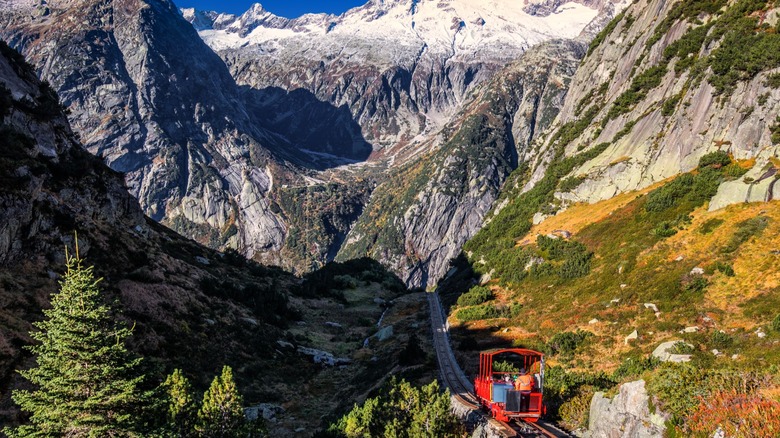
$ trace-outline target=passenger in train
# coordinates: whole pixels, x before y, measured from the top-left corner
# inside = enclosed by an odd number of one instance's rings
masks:
[[[520,409],[521,412],[527,412],[529,409],[530,399],[530,395],[534,387],[534,377],[528,374],[525,368],[520,368],[520,374],[515,381],[515,389],[520,392],[521,396]]]

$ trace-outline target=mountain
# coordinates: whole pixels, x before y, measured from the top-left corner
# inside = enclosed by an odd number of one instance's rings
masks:
[[[543,148],[549,152],[563,145],[567,157],[606,142],[610,145],[596,157],[573,169],[569,175],[581,182],[570,190],[557,196],[559,203],[602,201],[622,192],[644,188],[672,176],[695,168],[701,156],[713,151],[726,151],[737,159],[755,162],[744,179],[723,185],[711,208],[720,208],[732,203],[774,199],[772,160],[778,153],[780,123],[776,119],[780,98],[777,78],[780,59],[776,54],[777,44],[778,8],[767,2],[695,3],[652,1],[631,5],[597,37],[573,80],[560,116],[552,129],[560,129],[577,124],[564,141],[548,142]],[[542,164],[533,182],[541,175]]]
[[[288,91],[304,89],[336,107],[347,107],[368,141],[374,146],[373,159],[414,155],[426,138],[440,130],[463,102],[472,89],[537,44],[555,38],[576,38],[598,15],[615,9],[611,2],[531,3],[526,5],[509,1],[474,2],[462,1],[441,2],[427,1],[370,1],[341,15],[309,14],[293,19],[277,17],[257,3],[241,16],[183,10],[184,17],[194,23],[204,41],[223,58],[238,82],[257,89],[280,88]]]
[[[213,248],[235,248],[247,256],[305,272],[334,258],[338,253],[364,255],[342,247],[373,192],[396,168],[434,153],[450,137],[441,131],[474,100],[473,91],[535,44],[555,38],[589,35],[623,5],[610,2],[532,2],[522,7],[506,1],[477,6],[468,2],[371,2],[337,17],[312,14],[294,19],[278,18],[257,4],[240,16],[190,10],[179,13],[168,0],[110,2],[99,0],[85,2],[13,0],[0,12],[1,36],[26,55],[61,96],[69,111],[72,125],[89,150],[126,175],[129,188],[149,216]],[[460,236],[455,228],[437,255],[431,253],[432,241],[418,242],[419,259],[437,259],[431,273],[409,275],[408,284],[421,285],[442,274],[442,263],[472,231],[473,225]],[[405,254],[393,250],[381,259],[394,267]],[[486,206],[475,212],[444,213],[471,216],[470,223],[478,223]],[[193,26],[219,57],[199,38]]]
[[[31,343],[32,322],[40,320],[64,268],[65,250],[74,251],[77,236],[79,254],[103,280],[99,283],[106,299],[133,330],[129,348],[143,357],[144,387],[153,388],[174,368],[181,368],[202,392],[224,363],[232,366],[245,401],[270,417],[268,428],[274,436],[290,436],[303,426],[311,433],[328,424],[328,419],[348,409],[391,371],[432,380],[433,366],[419,366],[427,358],[419,356],[397,365],[411,339],[428,349],[429,341],[419,329],[427,314],[422,295],[408,293],[400,280],[374,261],[364,259],[330,265],[303,278],[246,260],[234,251],[220,253],[181,236],[144,215],[137,200],[126,190],[123,175],[110,169],[80,144],[51,85],[38,80],[33,68],[19,54],[0,41],[0,222],[0,378],[0,422],[7,426],[24,419],[10,399],[11,390],[27,385],[15,371],[32,365],[32,356],[23,347]],[[302,393],[302,375],[310,387]],[[380,327],[385,332],[380,338],[373,336]],[[304,425],[295,417],[308,419]]]
[[[35,1],[12,1],[0,13],[3,29],[0,36],[22,51],[40,69],[39,74],[49,80],[69,110],[69,119],[87,148],[105,160],[113,169],[125,173],[129,188],[150,216],[215,247],[224,245],[236,248],[251,256],[255,253],[277,253],[283,244],[285,225],[282,219],[270,209],[268,195],[276,179],[291,173],[285,162],[297,160],[295,151],[283,147],[286,142],[256,123],[245,108],[243,95],[220,59],[201,42],[190,25],[183,20],[170,2],[56,1],[40,6]]]
[[[686,436],[711,436],[735,417],[741,422],[725,434],[771,435],[776,421],[753,414],[752,405],[780,410],[776,372],[780,357],[778,227],[777,174],[780,167],[780,50],[780,8],[774,1],[666,1],[642,0],[632,3],[595,37],[570,83],[556,121],[530,145],[528,162],[508,176],[484,225],[463,247],[463,252],[439,286],[450,307],[449,323],[466,372],[475,370],[477,351],[510,344],[547,351],[549,414],[571,429],[584,428],[596,391],[608,392],[618,383],[642,378],[652,401],[651,412],[664,417],[670,433]]]
[[[330,118],[304,102],[296,105],[296,115],[287,115],[275,101],[281,89],[292,95],[304,90],[335,107],[347,109],[374,150],[364,166],[329,170],[323,179],[364,174],[375,182],[370,202],[332,252],[341,260],[367,255],[382,261],[415,287],[433,284],[443,275],[462,244],[478,230],[507,175],[527,158],[527,145],[553,121],[577,61],[584,55],[583,43],[624,5],[610,2],[539,2],[522,5],[512,2],[382,2],[371,2],[340,15],[309,14],[292,20],[276,16],[257,4],[240,16],[184,9],[182,15],[198,29],[200,35],[225,61],[237,81],[258,90],[254,105],[259,112],[280,114],[272,128],[312,150],[316,145],[333,144]],[[490,114],[481,120],[471,117],[486,109]],[[305,131],[301,132],[300,113],[305,113]],[[543,43],[561,37],[568,39],[548,44]]]
[[[478,231],[510,173],[533,158],[530,145],[555,120],[566,93],[566,87],[586,49],[585,43],[568,40],[555,40],[536,46],[477,88],[463,108],[440,133],[440,146],[426,145],[427,151],[422,157],[389,172],[389,179],[375,189],[366,210],[348,236],[338,259],[347,259],[366,254],[387,264],[411,285],[435,284],[450,268],[449,262],[457,256],[463,244]]]

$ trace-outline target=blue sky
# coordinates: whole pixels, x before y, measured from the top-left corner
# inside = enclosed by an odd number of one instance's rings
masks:
[[[339,14],[353,7],[365,4],[368,0],[321,0],[317,1],[309,0],[240,0],[236,1],[204,0],[174,0],[177,6],[182,7],[193,7],[203,10],[211,10],[236,14],[240,14],[244,12],[254,3],[258,2],[262,4],[264,8],[277,15],[289,18],[294,18],[306,13],[318,13],[323,12]]]

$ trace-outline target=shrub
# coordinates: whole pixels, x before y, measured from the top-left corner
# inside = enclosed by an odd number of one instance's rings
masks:
[[[612,377],[614,380],[619,381],[628,378],[634,378],[642,375],[644,372],[653,370],[659,366],[660,360],[654,356],[647,356],[649,357],[640,358],[630,357],[622,361],[618,368],[613,372]]]
[[[615,381],[611,379],[603,372],[594,373],[578,372],[572,372],[566,371],[562,366],[546,366],[544,388],[544,400],[551,418],[559,417],[559,412],[565,402],[571,400],[586,387],[591,387],[585,391],[605,391],[611,388],[615,385]],[[571,409],[570,413],[575,409]]]
[[[561,181],[559,185],[559,191],[564,192],[570,192],[578,187],[581,183],[585,181],[586,177],[569,177]]]
[[[759,216],[738,223],[734,234],[727,245],[722,250],[723,253],[730,253],[736,251],[741,245],[749,240],[753,237],[761,234],[768,225],[768,218],[763,216]]]
[[[649,193],[645,207],[648,212],[658,212],[663,211],[671,207],[689,193],[693,185],[694,180],[694,176],[690,174],[682,174],[669,183]]]
[[[592,386],[587,385],[579,388],[575,395],[562,403],[558,411],[558,415],[560,419],[560,424],[569,430],[573,430],[587,428],[589,419],[590,404],[595,392]]]
[[[564,279],[572,279],[582,277],[586,275],[590,272],[592,252],[582,251],[577,251],[568,257],[561,266],[559,276]]]
[[[717,151],[708,153],[701,157],[698,164],[699,168],[709,167],[720,168],[727,165],[731,163],[731,159],[727,152],[721,151]]]
[[[698,294],[704,291],[708,285],[708,281],[700,275],[693,275],[685,274],[681,280],[681,291],[686,294],[692,295],[693,294]]]
[[[780,143],[780,116],[777,116],[776,121],[776,123],[770,127],[771,136],[771,140],[773,144],[777,144]]]
[[[731,277],[735,276],[735,273],[732,266],[726,263],[721,261],[718,261],[713,264],[712,269],[713,267],[713,271],[717,271],[720,272],[729,277]]]
[[[493,364],[493,370],[496,372],[506,372],[515,373],[519,372],[519,368],[514,364],[507,361],[495,361]]]
[[[487,319],[499,317],[494,305],[488,304],[477,306],[464,308],[459,310],[454,314],[459,321],[464,322]]]
[[[695,352],[695,348],[689,344],[683,341],[677,341],[672,347],[669,351],[672,354],[692,354]]]
[[[745,168],[744,168],[735,163],[733,163],[728,165],[723,168],[723,175],[729,180],[735,180],[740,178],[746,174],[750,170]]]
[[[553,354],[571,354],[589,338],[594,335],[592,333],[578,329],[577,332],[560,332],[554,335],[547,344],[549,351]]]
[[[719,330],[716,330],[711,333],[710,338],[710,344],[713,348],[720,349],[724,349],[728,348],[732,345],[734,341],[732,337],[726,333]]]
[[[708,234],[712,233],[715,229],[724,223],[724,220],[719,218],[714,218],[708,220],[701,224],[698,231],[702,234]]]
[[[780,314],[778,314],[773,320],[771,324],[772,329],[777,332],[780,332]]]
[[[662,110],[662,115],[666,117],[671,116],[674,112],[676,108],[682,97],[682,93],[675,95],[668,99],[663,103]]]
[[[460,306],[471,306],[481,304],[494,298],[492,291],[488,288],[484,286],[474,286],[466,293],[462,295],[458,298],[457,303]]]

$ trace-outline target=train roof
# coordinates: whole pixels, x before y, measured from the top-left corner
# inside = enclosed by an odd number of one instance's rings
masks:
[[[485,350],[479,353],[484,354],[492,356],[499,354],[508,353],[513,353],[521,355],[530,355],[542,357],[544,356],[544,353],[529,349],[517,348],[507,348],[503,349],[497,349]]]

